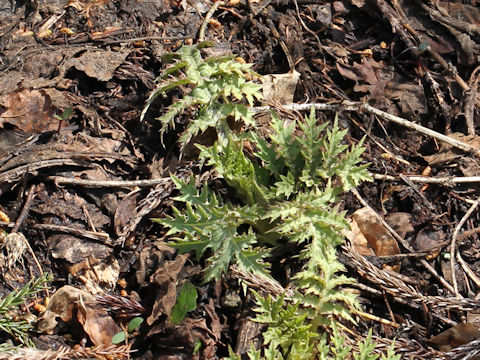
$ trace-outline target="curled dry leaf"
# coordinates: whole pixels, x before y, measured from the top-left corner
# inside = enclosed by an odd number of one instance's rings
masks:
[[[441,142],[440,151],[436,154],[431,155],[422,157],[431,165],[440,165],[449,163],[455,160],[463,157],[463,152],[453,147],[449,144]],[[465,135],[461,133],[454,133],[449,135],[452,139],[464,142],[480,150],[480,136],[474,135]]]
[[[442,230],[436,231],[432,231],[428,229],[421,229],[418,233],[412,244],[415,249],[419,251],[430,252],[430,253],[427,257],[428,260],[435,258],[438,256],[441,250],[442,249],[437,246],[441,243],[446,239],[446,235]]]
[[[53,118],[55,110],[53,106],[49,95],[43,90],[30,90],[26,89],[21,91],[11,93],[4,96],[3,101],[7,110],[0,115],[0,128],[5,123],[12,124],[22,131],[29,134],[45,132],[58,129],[58,121]]]
[[[114,225],[115,231],[117,235],[121,235],[131,219],[132,219],[137,215],[136,208],[140,194],[139,190],[134,190],[125,196],[120,202],[115,212],[114,219]]]
[[[165,315],[170,316],[172,310],[175,305],[177,297],[177,289],[176,285],[180,274],[184,266],[189,254],[183,254],[177,256],[175,260],[165,262],[151,277],[151,282],[159,286],[159,288],[155,302],[153,306],[152,313],[147,320],[147,324],[150,325],[154,323],[161,315]]]
[[[352,218],[358,227],[361,233],[367,241],[369,246],[373,251],[375,255],[380,256],[395,255],[401,253],[397,242],[378,220],[376,215],[372,209],[368,208],[363,208],[356,211],[352,214]],[[399,271],[399,265],[393,267],[393,270]],[[355,246],[357,240],[352,242]],[[364,248],[362,251],[366,251]]]
[[[273,101],[277,101],[283,104],[289,104],[293,103],[294,95],[296,87],[300,77],[300,73],[294,70],[284,74],[272,74],[266,75],[262,77],[263,89],[264,98]]]
[[[82,290],[76,288],[72,286],[66,285],[59,289],[51,298],[44,313],[40,316],[37,327],[40,332],[48,334],[53,334],[53,331],[57,324],[56,318],[59,317],[62,321],[67,322],[71,321],[76,302],[82,297],[84,302],[90,303],[95,301],[95,298],[90,294]]]
[[[85,74],[100,81],[108,81],[112,79],[115,71],[125,60],[130,51],[106,51],[103,50],[99,51],[92,51],[84,53],[80,57],[71,59],[69,61],[69,65],[74,67],[78,70],[85,72]]]
[[[94,345],[108,345],[112,343],[112,337],[121,330],[119,328],[114,321],[108,314],[106,310],[93,307],[91,303],[85,303],[81,298],[77,305],[77,318],[79,322],[83,327],[84,330],[88,335]]]
[[[374,256],[375,254],[373,250],[368,243],[368,241],[360,229],[357,223],[353,218],[349,222],[351,230],[345,233],[346,236],[351,242],[358,253],[365,256]]]
[[[74,236],[62,234],[56,234],[49,237],[47,241],[52,253],[52,256],[56,259],[63,259],[73,264],[77,263],[89,257],[101,260],[105,259],[111,254],[112,250],[110,247],[102,244],[84,239],[80,239]]]
[[[480,323],[461,323],[429,339],[429,342],[442,351],[449,351],[457,347],[468,343],[474,340],[480,339]]]
[[[120,330],[105,310],[96,306],[96,298],[87,292],[68,285],[59,289],[51,298],[44,313],[40,317],[37,323],[37,328],[40,332],[48,334],[53,334],[54,330],[58,323],[57,318],[67,323],[75,320],[74,315],[76,309],[77,315],[77,319],[83,327],[85,331],[95,345],[107,345],[111,344],[111,337]]]
[[[412,215],[408,213],[402,212],[396,212],[394,213],[390,213],[385,216],[385,220],[397,233],[400,237],[404,238],[409,233],[415,231],[411,223],[412,219]]]

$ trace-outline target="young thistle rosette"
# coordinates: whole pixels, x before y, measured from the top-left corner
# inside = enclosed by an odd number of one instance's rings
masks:
[[[209,128],[215,128],[221,144],[224,139],[234,135],[227,123],[227,118],[232,118],[245,124],[251,126],[255,125],[253,114],[242,101],[246,101],[249,106],[253,106],[254,102],[262,99],[261,85],[249,80],[260,77],[251,68],[253,64],[247,64],[237,61],[233,55],[216,56],[203,59],[201,53],[201,48],[210,44],[206,43],[196,46],[182,46],[177,52],[168,54],[163,57],[164,62],[173,64],[164,70],[162,74],[156,80],[159,84],[149,97],[141,115],[142,122],[151,105],[159,96],[163,96],[175,89],[179,89],[184,93],[179,99],[169,106],[165,114],[157,119],[163,124],[160,131],[163,142],[163,134],[170,128],[175,128],[175,120],[188,109],[193,109],[196,113],[180,137],[181,151],[185,150],[185,145],[195,136]]]
[[[167,112],[159,118],[162,124],[162,133],[175,126],[175,119],[188,108],[195,114],[179,138],[182,150],[197,135],[212,127],[217,131],[217,140],[212,146],[198,145],[200,163],[212,167],[228,186],[234,189],[236,195],[227,199],[211,190],[206,184],[198,190],[194,180],[185,183],[172,175],[173,181],[180,194],[174,198],[182,207],[172,207],[172,215],[156,220],[168,229],[167,235],[173,235],[173,245],[182,253],[194,251],[198,260],[205,259],[204,281],[218,280],[233,262],[243,271],[269,277],[267,258],[272,248],[287,241],[299,244],[300,253],[291,255],[302,259],[305,267],[291,278],[296,284],[296,294],[292,299],[268,300],[257,296],[257,321],[268,323],[273,335],[265,339],[268,349],[280,349],[282,354],[300,354],[311,351],[313,344],[320,347],[319,328],[332,327],[338,318],[354,321],[349,311],[360,308],[356,297],[341,287],[355,281],[341,274],[345,269],[336,257],[336,247],[344,242],[342,231],[349,227],[344,212],[339,211],[340,195],[364,181],[372,180],[367,171],[368,164],[362,164],[363,140],[352,146],[345,145],[343,140],[348,131],[339,129],[337,116],[331,126],[327,123],[319,124],[313,107],[306,118],[286,122],[272,112],[268,134],[265,138],[255,132],[256,125],[250,108],[256,99],[261,99],[261,86],[251,80],[257,76],[248,65],[236,61],[232,55],[202,59],[199,48],[185,46],[169,57],[175,63],[165,70],[159,79],[160,85],[150,97],[142,116],[155,98],[179,87],[184,93],[181,99],[170,105]],[[229,127],[229,117],[248,126],[241,136]],[[292,330],[305,334],[306,342],[288,342]],[[280,306],[285,313],[274,314],[272,309]],[[253,151],[247,154],[244,148],[245,140]],[[277,337],[286,341],[282,343],[272,340]],[[294,316],[298,321],[288,322]]]

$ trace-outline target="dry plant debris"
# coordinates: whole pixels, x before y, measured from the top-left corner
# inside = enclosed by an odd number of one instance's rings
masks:
[[[271,254],[273,279],[266,280],[233,266],[215,282],[202,283],[201,274],[207,264],[176,252],[164,228],[148,220],[168,215],[178,193],[168,174],[172,173],[185,182],[193,173],[197,187],[206,182],[225,199],[239,201],[226,181],[195,160],[199,150],[190,145],[182,155],[177,140],[196,114],[188,107],[160,142],[160,124],[153,118],[183,97],[189,86],[184,84],[151,104],[151,111],[140,121],[142,111],[165,61],[164,54],[200,40],[213,41],[213,48],[204,51],[217,56],[234,53],[264,77],[265,103],[257,102],[256,132],[265,139],[271,133],[269,109],[276,109],[288,126],[313,105],[322,121],[339,113],[339,126],[347,130],[346,141],[353,145],[365,136],[364,162],[376,181],[357,187],[369,209],[352,193],[343,194],[340,205],[353,220],[351,243],[338,251],[350,277],[356,278],[355,290],[366,311],[355,314],[358,325],[346,334],[345,343],[356,349],[371,327],[378,351],[385,353],[394,337],[397,354],[418,359],[465,359],[478,357],[478,297],[480,286],[480,259],[478,191],[480,176],[478,69],[480,5],[477,1],[336,0],[328,3],[311,0],[277,1],[171,1],[153,2],[119,1],[0,1],[0,242],[1,294],[5,296],[45,272],[54,276],[50,292],[22,305],[11,318],[28,319],[38,316],[37,328],[52,335],[30,334],[39,349],[6,349],[0,359],[179,358],[215,359],[228,355],[228,346],[245,355],[251,343],[261,345],[263,328],[252,322],[254,301],[248,287],[264,293],[292,295],[295,290],[290,278],[303,264],[291,255],[296,250],[286,246]],[[181,288],[188,280],[198,291],[197,307],[177,326],[169,320]],[[124,346],[110,346],[111,337],[139,313],[146,321]],[[215,133],[198,131],[195,141],[208,145],[217,140]],[[253,142],[243,143],[248,158],[256,152]],[[0,343],[19,341],[2,331]],[[73,110],[69,118],[60,117],[67,108]],[[52,296],[43,313],[43,298]]]

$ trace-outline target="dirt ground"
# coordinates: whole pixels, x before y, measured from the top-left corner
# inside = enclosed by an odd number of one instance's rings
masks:
[[[217,282],[201,283],[202,264],[168,246],[165,229],[150,220],[169,212],[176,192],[168,174],[204,176],[193,157],[179,159],[178,132],[172,130],[161,144],[157,116],[167,107],[167,100],[155,101],[142,122],[139,117],[163,67],[162,56],[186,44],[211,41],[210,55],[232,53],[252,64],[258,74],[300,74],[289,98],[277,99],[277,107],[306,103],[325,106],[320,118],[327,120],[339,113],[341,127],[348,128],[347,141],[354,142],[366,135],[364,157],[375,180],[344,196],[343,207],[368,234],[369,221],[376,223],[365,249],[338,249],[366,310],[352,334],[353,342],[372,328],[376,342],[383,344],[396,337],[397,351],[409,358],[460,358],[472,352],[480,335],[477,323],[480,254],[478,198],[480,140],[475,131],[480,122],[478,88],[479,79],[480,7],[476,1],[366,0],[339,1],[293,0],[212,1],[207,0],[109,1],[14,1],[0,0],[0,225],[8,233],[23,234],[28,246],[2,247],[0,292],[5,295],[43,272],[53,274],[50,291],[22,309],[41,318],[30,338],[40,350],[71,351],[64,358],[78,356],[85,347],[96,346],[89,356],[119,356],[131,350],[133,359],[215,359],[228,355],[228,345],[239,353],[246,353],[252,341],[260,342],[261,326],[251,322],[253,300],[240,289],[239,274],[232,271]],[[197,306],[178,326],[165,320],[175,303],[176,285],[189,278],[198,290]],[[48,315],[33,306],[60,288],[64,293],[60,301],[64,307],[90,297],[96,305]],[[118,324],[139,315],[146,320],[125,347],[105,347],[104,339],[119,330]],[[399,251],[377,252],[373,243],[382,232]],[[291,258],[277,259],[281,285],[285,285]],[[386,221],[364,219],[360,211],[367,204]],[[0,333],[1,342],[16,340],[5,333]],[[72,317],[72,311],[83,314],[83,323]],[[100,318],[104,333],[98,335]],[[358,234],[349,235],[353,244]],[[394,235],[384,229],[391,225]]]

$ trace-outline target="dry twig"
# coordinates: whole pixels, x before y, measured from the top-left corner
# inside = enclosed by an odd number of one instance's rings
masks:
[[[459,223],[456,227],[452,236],[452,239],[450,247],[450,267],[452,275],[452,280],[455,296],[460,297],[461,296],[458,291],[458,286],[456,277],[455,264],[455,260],[456,242],[461,228],[465,223],[473,212],[478,206],[480,202],[480,198],[473,203],[469,209],[462,218]]]

